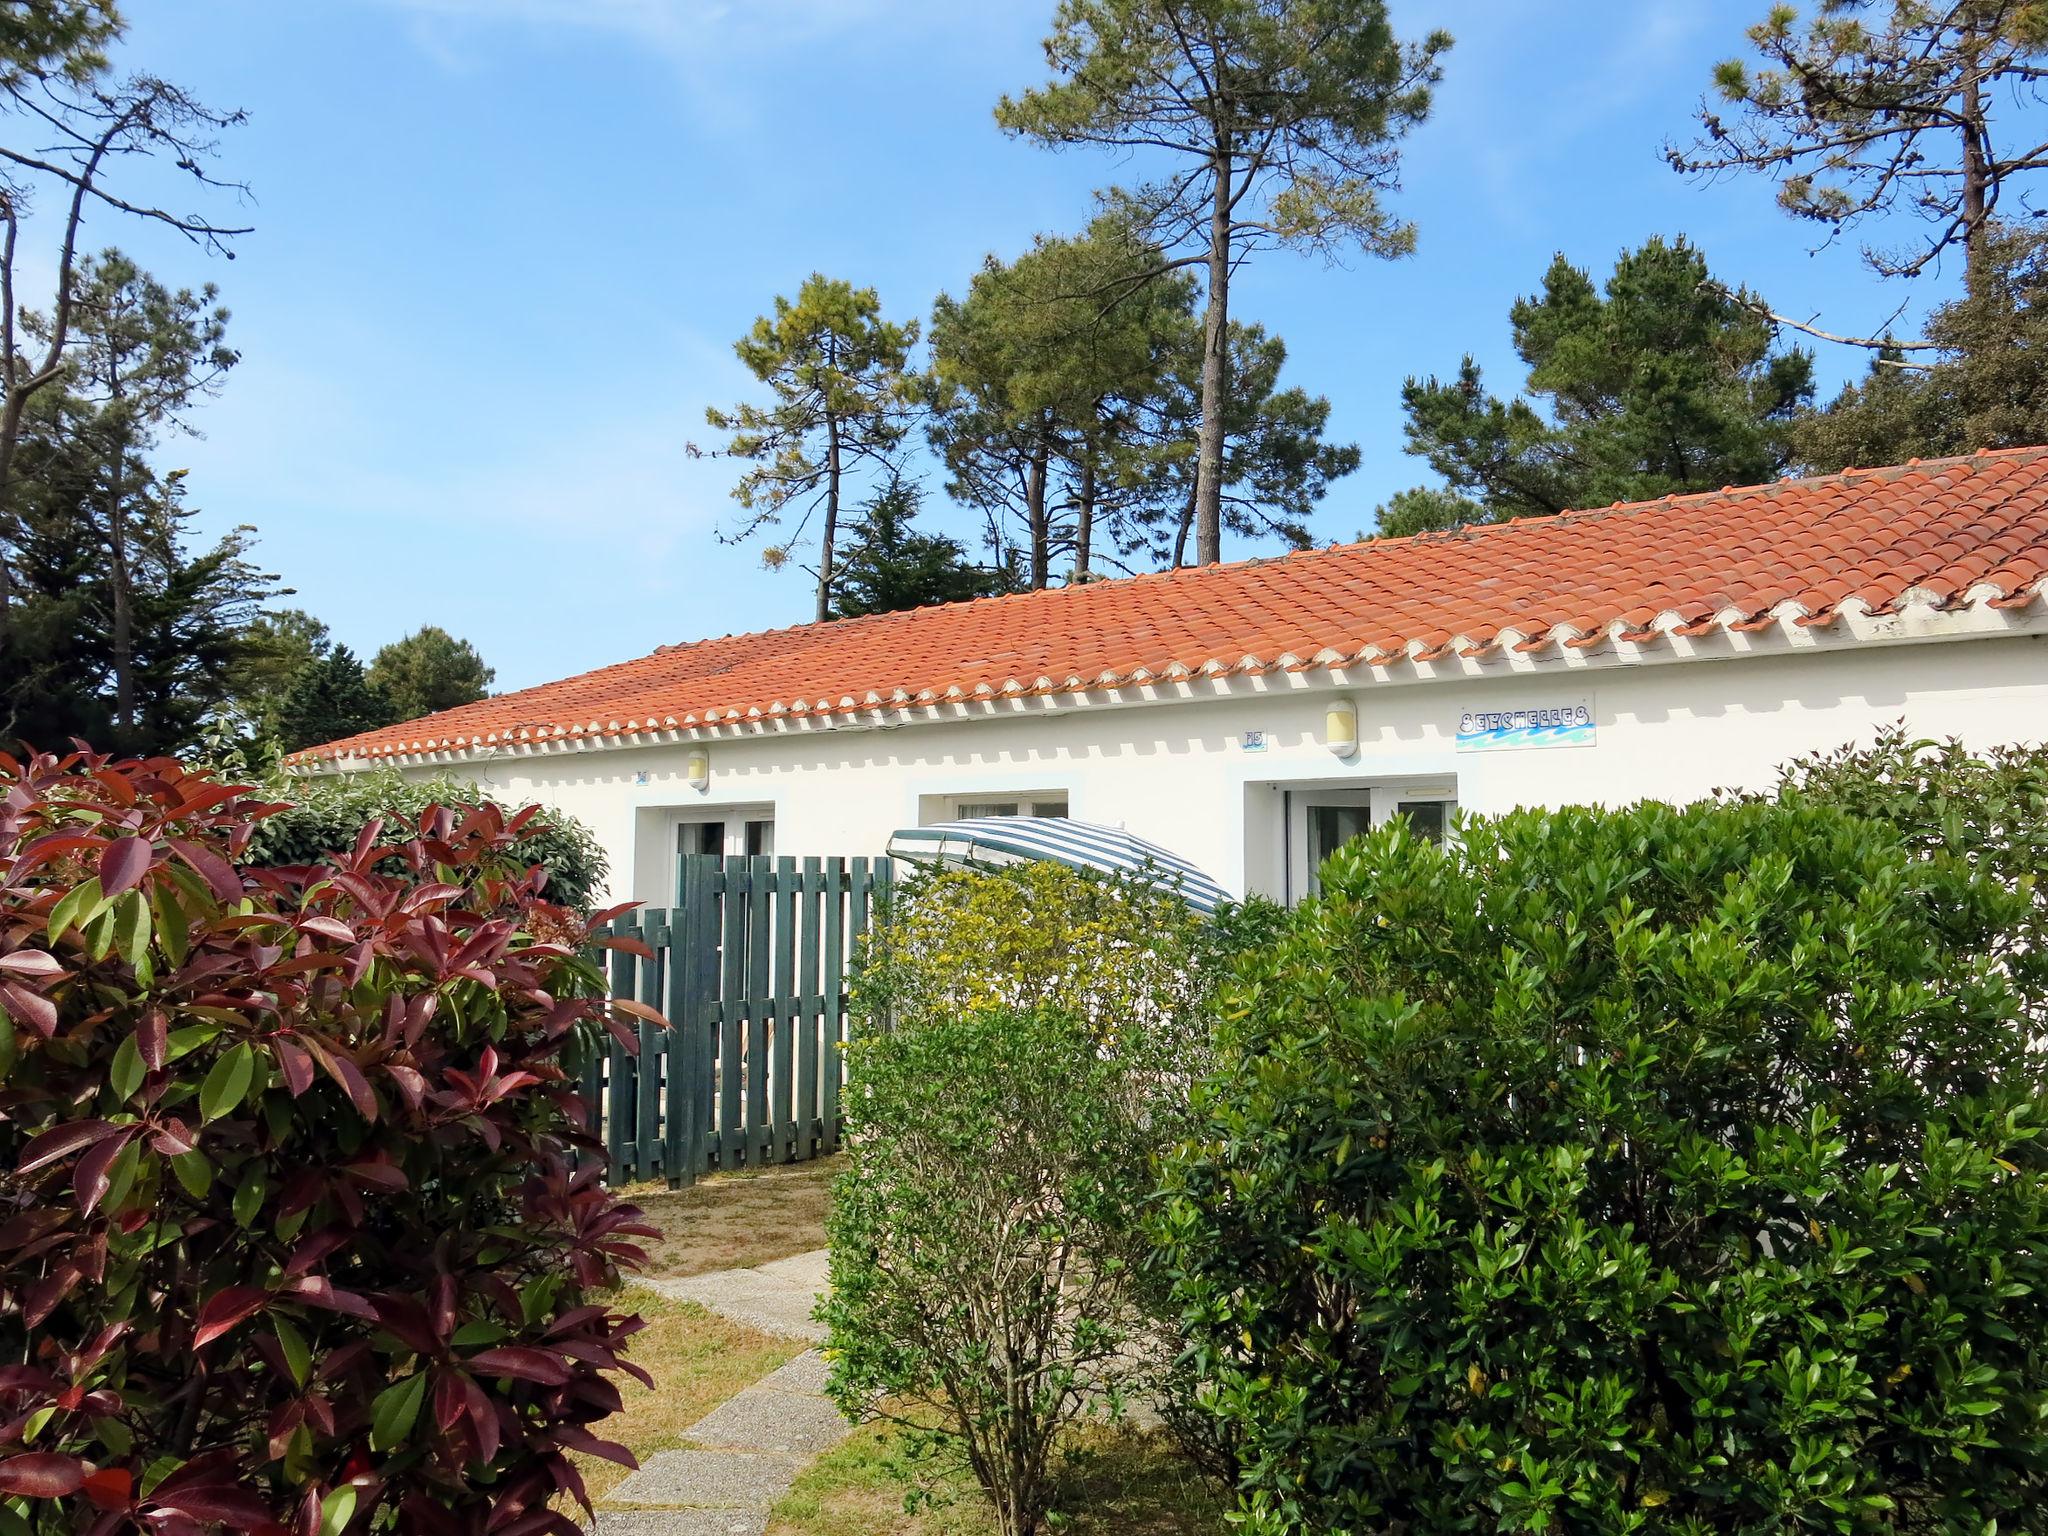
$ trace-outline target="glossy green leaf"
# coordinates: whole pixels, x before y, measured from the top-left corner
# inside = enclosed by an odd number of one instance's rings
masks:
[[[205,1198],[211,1187],[214,1172],[212,1163],[202,1151],[196,1149],[168,1160],[180,1185],[195,1199]]]
[[[390,1450],[406,1438],[418,1417],[427,1382],[427,1372],[422,1370],[384,1390],[373,1401],[371,1415],[371,1444],[373,1449]]]
[[[311,1375],[311,1349],[303,1334],[292,1322],[281,1314],[273,1313],[272,1323],[295,1385],[303,1389]]]
[[[112,910],[115,928],[115,946],[123,959],[132,966],[138,966],[145,956],[152,932],[151,908],[145,894],[138,890],[128,890],[116,898]]]
[[[134,1095],[142,1085],[147,1073],[135,1035],[131,1032],[116,1049],[109,1068],[108,1082],[118,1102],[124,1103]]]
[[[357,1492],[354,1486],[345,1484],[330,1491],[322,1500],[319,1536],[342,1536],[353,1517],[357,1502]]]
[[[216,1060],[202,1084],[199,1097],[201,1123],[209,1123],[236,1108],[248,1091],[255,1072],[254,1050],[248,1041],[241,1041],[231,1047]]]

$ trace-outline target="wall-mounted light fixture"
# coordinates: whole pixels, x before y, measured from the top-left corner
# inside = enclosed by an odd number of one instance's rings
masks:
[[[1357,711],[1354,701],[1346,696],[1331,699],[1326,708],[1324,735],[1326,747],[1337,757],[1350,757],[1358,751]]]
[[[691,750],[686,757],[685,777],[688,787],[701,792],[708,788],[710,772],[709,754],[706,750],[700,747]]]

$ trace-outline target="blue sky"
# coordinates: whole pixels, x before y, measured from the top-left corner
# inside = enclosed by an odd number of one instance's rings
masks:
[[[1050,0],[133,0],[125,58],[251,115],[223,144],[222,168],[250,183],[252,233],[229,264],[103,220],[94,238],[123,243],[169,280],[219,282],[245,362],[199,419],[205,438],[174,446],[209,528],[254,524],[261,556],[345,642],[363,652],[429,621],[472,639],[512,688],[643,653],[662,643],[801,621],[811,603],[803,574],[763,572],[757,550],[720,545],[733,466],[685,457],[706,406],[749,394],[730,341],[814,268],[878,287],[889,314],[924,315],[936,291],[961,288],[982,257],[1085,222],[1091,189],[1128,172],[1107,155],[1049,153],[1003,138],[989,115],[997,95],[1038,81]],[[1452,370],[1470,349],[1503,391],[1517,384],[1505,312],[1559,250],[1603,277],[1617,251],[1654,233],[1691,235],[1724,278],[1756,285],[1780,308],[1847,330],[1879,324],[1903,296],[1865,275],[1851,246],[1809,254],[1814,232],[1779,215],[1763,182],[1690,185],[1662,165],[1659,144],[1684,132],[1712,61],[1733,51],[1762,0],[1394,0],[1398,25],[1443,24],[1457,37],[1434,117],[1410,141],[1401,210],[1420,225],[1419,254],[1399,264],[1262,255],[1233,288],[1234,315],[1265,322],[1290,344],[1290,379],[1333,399],[1335,435],[1362,444],[1366,464],[1328,498],[1318,532],[1349,539],[1388,493],[1428,478],[1401,450],[1397,390],[1407,373]],[[1836,354],[1821,360],[1830,385],[1858,363]]]

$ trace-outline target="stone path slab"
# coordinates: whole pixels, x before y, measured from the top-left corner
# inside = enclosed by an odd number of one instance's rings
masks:
[[[598,1512],[593,1536],[764,1536],[768,1511],[811,1459],[843,1438],[851,1427],[823,1391],[830,1365],[812,1348],[720,1405],[683,1433],[691,1448],[657,1453],[615,1489],[608,1503],[661,1508],[607,1508]],[[825,1253],[802,1254],[754,1269],[726,1271],[679,1280],[640,1281],[663,1294],[694,1302],[730,1319],[779,1335],[818,1341],[825,1331],[810,1316],[827,1284]]]
[[[823,1291],[822,1265],[815,1273],[810,1269],[764,1266],[758,1269],[723,1271],[682,1279],[640,1281],[668,1297],[694,1302],[722,1316],[763,1331],[816,1343],[823,1340],[826,1330],[810,1316]],[[791,1266],[796,1261],[778,1261]]]
[[[786,1490],[808,1458],[780,1452],[745,1451],[725,1448],[658,1452],[613,1491],[610,1501],[622,1504],[669,1505],[708,1509],[766,1509]]]
[[[600,1508],[593,1527],[594,1536],[766,1536],[767,1510],[664,1509],[660,1510],[613,1510]]]

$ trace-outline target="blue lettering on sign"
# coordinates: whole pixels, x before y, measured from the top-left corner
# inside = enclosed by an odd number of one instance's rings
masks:
[[[1588,746],[1595,745],[1595,727],[1588,703],[1578,703],[1496,711],[1467,711],[1460,715],[1456,743],[1459,752],[1547,747]]]

